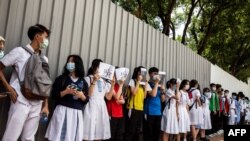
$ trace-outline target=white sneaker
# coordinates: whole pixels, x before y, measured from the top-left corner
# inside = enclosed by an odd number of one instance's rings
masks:
[[[211,138],[215,136],[214,134],[210,134],[209,137]]]

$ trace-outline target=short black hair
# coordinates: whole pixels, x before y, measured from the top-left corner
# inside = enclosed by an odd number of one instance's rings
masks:
[[[196,86],[198,84],[199,85],[198,81],[194,79],[190,81],[190,86],[191,88]]]
[[[47,28],[44,26],[40,24],[35,24],[37,25],[31,26],[29,27],[28,32],[29,33],[27,33],[30,40],[33,40],[35,35],[37,34],[41,34],[45,32],[49,35],[48,36],[50,35],[51,31]]]
[[[78,55],[69,55],[67,59],[67,61],[64,67],[64,70],[63,75],[68,75],[70,73],[67,69],[66,67],[68,62],[71,57],[73,58],[73,62],[75,63],[75,73],[77,77],[84,77],[85,75],[84,67],[83,62],[80,56]]]
[[[232,95],[233,96],[237,96],[237,93],[233,92]]]
[[[224,90],[225,93],[229,93],[229,90]]]
[[[155,67],[151,67],[148,72],[149,74],[153,72],[159,72],[159,69]]]
[[[212,87],[216,86],[213,82],[212,84],[211,82],[210,87]]]
[[[206,87],[206,88],[203,89],[203,93],[208,92],[210,92],[210,89]]]
[[[245,96],[243,92],[239,92],[238,94],[240,98],[241,96],[241,98],[245,97]]]
[[[216,89],[218,89],[222,87],[222,85],[220,84],[216,84]]]

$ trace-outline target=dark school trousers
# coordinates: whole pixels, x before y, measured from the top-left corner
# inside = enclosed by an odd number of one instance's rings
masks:
[[[143,140],[146,141],[159,141],[161,132],[161,115],[147,115],[147,116],[146,120],[144,117],[143,128]]]

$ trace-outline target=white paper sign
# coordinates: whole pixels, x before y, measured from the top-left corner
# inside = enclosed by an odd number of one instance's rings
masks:
[[[99,66],[99,73],[100,77],[111,80],[113,80],[114,73],[115,69],[115,67],[109,64],[103,63],[101,62]]]
[[[127,68],[119,68],[115,70],[115,73],[117,81],[121,80],[125,81],[129,73],[129,69]]]
[[[159,84],[161,84],[158,86],[165,85],[166,81],[165,79],[166,77],[166,72],[160,71],[159,71],[158,75],[160,76],[160,80]]]
[[[141,71],[142,79],[140,83],[141,85],[145,85],[146,81],[147,81],[146,76],[147,78],[147,69],[143,68],[141,68]]]

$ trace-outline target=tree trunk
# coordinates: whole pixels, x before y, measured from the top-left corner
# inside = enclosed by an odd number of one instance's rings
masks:
[[[171,14],[173,10],[176,3],[176,0],[169,0],[168,9],[167,7],[167,12],[164,16],[165,22],[163,24],[163,33],[168,36],[169,36],[170,32],[171,17]]]
[[[200,0],[197,0],[195,3],[195,0],[192,0],[191,5],[191,6],[188,16],[187,21],[184,28],[181,42],[182,44],[186,44],[186,34],[188,27],[191,22],[192,17],[193,13],[194,10],[196,6]]]

